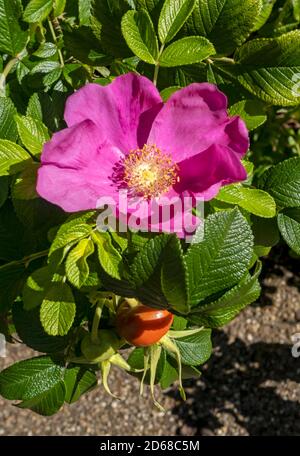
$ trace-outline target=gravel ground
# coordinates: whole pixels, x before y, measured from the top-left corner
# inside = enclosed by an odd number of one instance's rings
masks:
[[[247,308],[242,314],[223,330],[214,333],[214,354],[203,370],[202,379],[186,382],[187,400],[184,404],[179,398],[176,389],[171,389],[163,394],[158,395],[160,401],[168,411],[164,414],[156,410],[147,396],[141,399],[138,395],[138,384],[136,380],[115,369],[111,378],[111,386],[113,391],[125,399],[117,401],[104,394],[100,387],[71,406],[65,406],[57,416],[44,418],[25,410],[20,410],[4,399],[0,399],[0,435],[143,435],[219,435],[223,436],[240,435],[300,435],[300,358],[293,358],[291,354],[291,338],[293,334],[300,333],[300,283],[299,262],[293,261],[282,252],[274,258],[265,262],[264,290],[259,302]],[[0,360],[1,369],[15,361],[32,355],[31,351],[19,345],[10,346],[7,358]]]

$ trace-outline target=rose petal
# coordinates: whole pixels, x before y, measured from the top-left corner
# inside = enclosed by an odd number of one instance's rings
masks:
[[[158,91],[152,82],[146,78],[133,73],[129,73],[118,77],[110,84],[106,86],[101,86],[97,84],[88,84],[69,97],[67,101],[65,112],[65,119],[68,125],[71,126],[86,119],[92,120],[98,127],[103,141],[107,140],[125,153],[138,147],[138,141],[137,137],[140,120],[141,115],[158,104],[161,105],[162,100]],[[153,116],[149,116],[145,115],[143,119],[144,126],[140,130],[140,134],[143,138],[143,131],[149,132],[153,121]]]
[[[180,181],[174,188],[179,194],[187,191],[202,197],[205,200],[209,200],[216,196],[221,186],[228,184],[245,180],[247,176],[246,170],[241,163],[239,158],[228,146],[213,145],[201,153],[193,157],[187,159],[179,163],[179,175]]]
[[[175,161],[178,162],[197,154],[205,150],[213,144],[227,144],[229,141],[225,129],[229,119],[226,109],[227,107],[227,99],[225,95],[217,89],[214,85],[206,83],[201,84],[195,83],[180,90],[173,94],[154,120],[153,125],[148,140],[148,144],[155,144],[164,151],[170,153]]]

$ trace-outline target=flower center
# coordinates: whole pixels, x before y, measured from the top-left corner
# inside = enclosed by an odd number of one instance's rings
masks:
[[[177,164],[173,162],[171,156],[163,152],[154,145],[144,145],[143,149],[137,149],[130,151],[124,161],[124,181],[128,187],[135,195],[144,197],[146,199],[157,197],[167,192],[178,180],[178,168]]]

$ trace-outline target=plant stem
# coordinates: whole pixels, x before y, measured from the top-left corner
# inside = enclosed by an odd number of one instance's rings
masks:
[[[157,85],[158,76],[159,72],[160,66],[159,60],[162,53],[164,49],[164,44],[162,44],[161,48],[160,48],[157,60],[154,71],[153,82],[156,87]]]
[[[22,259],[13,261],[0,266],[0,271],[11,267],[20,265],[25,264],[26,266],[27,267],[30,262],[43,257],[47,256],[49,252],[49,250],[44,250],[31,255],[27,256]]]
[[[3,71],[0,75],[0,97],[5,97],[5,87],[6,79],[8,75],[15,65],[17,63],[26,55],[26,48],[25,48],[18,54],[9,61],[6,65]]]
[[[48,19],[48,23],[51,34],[54,42],[57,47],[59,59],[61,64],[61,67],[64,67],[64,59],[61,50],[58,46],[58,42],[56,34],[52,23],[50,19]]]
[[[102,314],[102,310],[105,302],[105,298],[100,300],[99,300],[96,306],[96,308],[93,320],[91,334],[91,338],[92,342],[96,344],[99,342],[98,335],[98,330],[100,321]]]

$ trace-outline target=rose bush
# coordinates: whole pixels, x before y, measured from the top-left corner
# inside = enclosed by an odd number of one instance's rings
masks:
[[[97,386],[99,377],[110,395],[109,370],[115,366],[138,378],[142,387],[148,383],[155,405],[155,384],[165,388],[177,381],[184,399],[183,379],[197,376],[212,352],[211,331],[224,325],[259,297],[262,260],[278,242],[286,242],[294,255],[300,255],[300,163],[299,152],[300,10],[298,1],[230,0],[215,3],[208,0],[54,0],[0,0],[0,329],[9,344],[18,340],[42,354],[16,363],[0,372],[0,395],[42,415],[53,415],[66,403],[72,403]],[[121,198],[126,195],[127,207]]]

